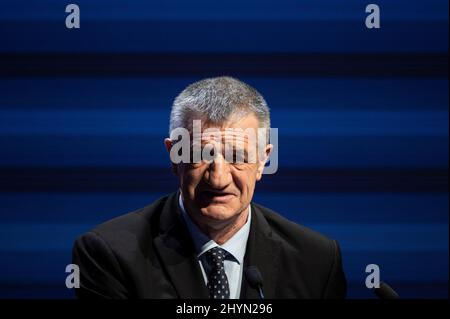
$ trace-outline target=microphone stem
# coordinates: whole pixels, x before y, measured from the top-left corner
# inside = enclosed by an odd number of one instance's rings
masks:
[[[260,286],[258,286],[259,296],[260,294],[260,299],[265,299],[264,296],[262,289],[262,287]]]

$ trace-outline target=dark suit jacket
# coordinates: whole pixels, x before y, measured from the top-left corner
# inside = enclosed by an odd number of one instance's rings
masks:
[[[178,194],[176,193],[158,200],[152,204],[141,209],[108,221],[78,238],[73,246],[73,262],[80,267],[80,278],[81,286],[76,291],[78,297],[105,298],[208,298],[209,296],[196,256],[192,239],[179,213]],[[344,298],[346,293],[346,282],[342,267],[339,247],[337,243],[313,231],[289,221],[272,211],[259,205],[252,203],[252,218],[250,232],[243,267],[256,266],[263,276],[263,290],[266,298]],[[258,298],[258,291],[252,288],[243,275],[241,291],[241,298]]]

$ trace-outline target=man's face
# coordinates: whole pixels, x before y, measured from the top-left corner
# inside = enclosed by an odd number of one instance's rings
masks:
[[[253,162],[250,157],[252,140],[236,133],[232,133],[229,129],[252,129],[255,133],[260,125],[255,115],[247,115],[236,120],[223,123],[218,129],[220,136],[203,137],[201,142],[202,148],[207,144],[221,147],[222,153],[216,152],[212,161],[202,161],[198,163],[183,163],[175,165],[175,172],[179,176],[184,205],[194,219],[218,228],[224,223],[243,212],[248,206],[252,198],[256,184],[261,178],[267,156],[270,152],[272,145],[264,145],[263,156],[256,153]],[[224,152],[226,144],[230,149],[247,154],[239,160],[227,161]],[[224,142],[231,134],[234,138],[234,144]],[[209,128],[208,124],[202,122],[202,131]],[[168,147],[170,140],[165,140]]]

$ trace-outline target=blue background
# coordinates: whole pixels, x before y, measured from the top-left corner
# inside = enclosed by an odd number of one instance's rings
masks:
[[[366,1],[309,0],[149,1],[86,0],[74,2],[81,7],[81,29],[65,29],[65,6],[71,2],[51,0],[20,1],[0,0],[0,298],[71,298],[74,292],[65,288],[65,266],[71,262],[71,249],[74,238],[103,221],[143,206],[176,189],[177,179],[171,175],[169,161],[162,142],[168,131],[168,118],[173,98],[189,83],[207,76],[226,75],[235,76],[256,87],[265,97],[271,107],[273,127],[280,128],[279,169],[276,175],[267,175],[257,186],[255,201],[274,209],[288,218],[324,233],[340,242],[349,285],[349,298],[374,298],[364,285],[366,264],[376,263],[381,267],[381,279],[392,285],[403,298],[448,298],[448,0],[412,1],[375,1],[381,7],[381,29],[368,29],[364,26]]]

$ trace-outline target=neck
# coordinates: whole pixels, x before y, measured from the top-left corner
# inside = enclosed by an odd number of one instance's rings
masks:
[[[196,222],[201,231],[202,231],[218,244],[221,245],[228,241],[232,237],[244,226],[247,221],[249,211],[248,206],[244,211],[232,218],[232,219],[213,224],[213,225],[206,223],[198,223]]]

